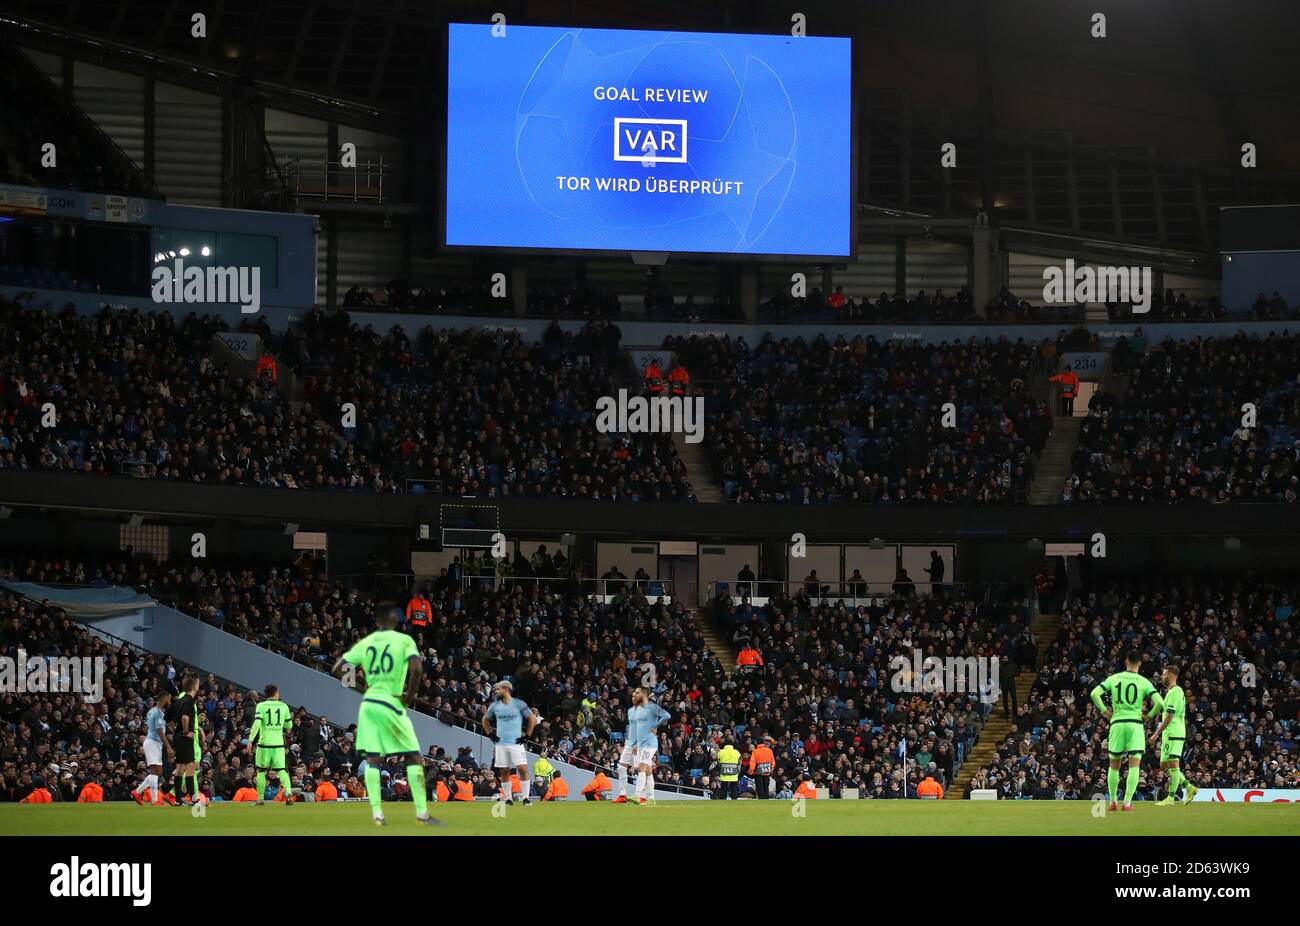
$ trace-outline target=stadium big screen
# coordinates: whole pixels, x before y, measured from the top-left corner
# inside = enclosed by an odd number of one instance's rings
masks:
[[[448,37],[443,242],[445,246],[593,252],[663,251],[774,257],[849,257],[853,255],[853,161],[852,50],[849,38],[662,32],[511,26],[497,37],[490,25],[450,24]]]

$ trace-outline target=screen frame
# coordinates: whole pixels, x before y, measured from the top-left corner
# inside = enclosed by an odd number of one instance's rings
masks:
[[[850,133],[849,176],[850,181],[849,252],[842,254],[693,251],[649,251],[618,249],[551,248],[504,245],[477,245],[449,244],[446,237],[448,96],[450,91],[449,58],[450,31],[453,25],[491,26],[490,22],[469,22],[453,20],[446,22],[441,30],[438,81],[438,93],[434,131],[438,153],[436,197],[437,249],[440,253],[481,255],[494,253],[512,256],[592,258],[631,258],[636,254],[661,254],[686,260],[705,261],[814,263],[820,265],[840,265],[858,261],[859,247],[859,112],[861,86],[858,67],[859,43],[854,35],[840,32],[819,33],[813,37],[846,39],[850,44]],[[667,32],[704,35],[744,35],[786,38],[784,34],[755,30],[732,29],[727,31],[669,28],[626,28],[593,27],[562,23],[531,21],[526,23],[506,23],[506,28],[531,27],[559,28],[577,31],[614,31]]]

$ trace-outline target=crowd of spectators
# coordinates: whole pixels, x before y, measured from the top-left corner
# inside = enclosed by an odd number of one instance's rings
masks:
[[[1117,353],[1117,369],[1131,370],[1123,396],[1108,392],[1095,395],[1081,429],[1072,473],[1061,490],[1063,503],[1165,503],[1259,501],[1295,502],[1300,492],[1300,436],[1292,432],[1292,423],[1300,419],[1300,394],[1297,390],[1297,374],[1300,369],[1300,340],[1290,336],[1249,337],[1240,332],[1233,338],[1166,341],[1139,354],[1127,346]]]
[[[810,342],[767,335],[753,349],[741,338],[671,338],[665,343],[708,388],[708,449],[726,496],[738,501],[879,504],[1010,504],[1027,489],[1051,427],[1050,407],[1032,397],[1027,383],[1044,368],[1045,356],[1033,345],[1004,338],[934,346],[869,338],[819,337]],[[951,427],[944,422],[946,403],[954,405]]]
[[[392,487],[315,417],[309,405],[295,410],[272,377],[232,377],[212,360],[212,338],[224,325],[219,319],[191,314],[178,321],[170,313],[104,309],[94,315],[80,315],[70,306],[58,313],[23,296],[0,303],[0,468],[64,471],[101,476],[131,475],[176,481],[290,487],[373,488]]]
[[[206,798],[230,801],[256,792],[256,780],[247,738],[260,695],[166,656],[145,652],[124,643],[113,644],[93,634],[49,602],[37,603],[0,590],[0,655],[14,660],[21,649],[28,659],[72,657],[103,660],[102,700],[88,699],[82,691],[0,693],[0,803],[26,799],[35,789],[45,789],[56,802],[77,802],[88,785],[98,786],[101,800],[129,801],[147,773],[139,741],[146,731],[145,716],[164,691],[177,697],[183,675],[193,673],[199,677],[200,726],[205,737],[198,785]],[[365,797],[363,758],[355,750],[355,725],[349,717],[338,724],[296,706],[287,755],[293,795],[298,801]],[[482,767],[472,749],[462,748],[453,756],[434,744],[425,756],[429,791],[455,792],[457,779],[468,783],[475,797],[499,794],[500,783],[494,769]],[[125,578],[111,567],[86,573],[73,562],[32,563],[16,572],[39,577],[101,581]],[[409,799],[404,766],[389,763],[381,770],[384,800]]]
[[[497,497],[570,497],[605,500],[690,500],[694,494],[668,434],[603,434],[594,427],[597,398],[615,394],[621,332],[611,321],[593,320],[574,334],[553,323],[538,342],[529,344],[518,332],[423,328],[412,340],[399,325],[384,335],[351,323],[346,315],[314,311],[284,339],[285,361],[302,369],[305,399],[322,408],[356,404],[356,427],[346,431],[348,452],[373,462],[399,491],[408,480],[436,480],[445,494]]]
[[[0,302],[0,468],[41,469],[99,475],[129,475],[189,482],[384,492],[409,492],[409,479],[458,495],[534,497],[553,496],[614,500],[688,500],[693,494],[669,435],[606,435],[594,429],[596,399],[616,392],[613,382],[621,334],[611,322],[595,321],[573,334],[552,325],[540,342],[529,345],[517,332],[422,330],[413,341],[397,326],[386,337],[351,323],[346,313],[309,312],[303,327],[277,337],[264,322],[253,329],[303,383],[302,401],[290,401],[282,377],[233,375],[213,361],[212,336],[226,326],[217,317],[105,309],[92,316],[42,306],[31,296]],[[344,428],[343,404],[356,404],[355,428]]]
[[[684,605],[646,597],[647,584],[632,580],[607,604],[574,582],[463,582],[461,577],[486,573],[482,563],[456,562],[425,588],[430,614],[428,627],[403,624],[416,639],[426,664],[418,708],[451,724],[476,728],[496,680],[509,677],[518,695],[542,716],[531,745],[575,764],[610,769],[616,763],[631,687],[651,678],[655,699],[674,716],[661,738],[660,783],[717,791],[716,752],[729,739],[746,753],[768,736],[777,759],[775,794],[806,780],[837,795],[848,787],[873,797],[910,797],[926,773],[946,787],[976,738],[988,707],[978,692],[947,695],[894,688],[890,657],[920,647],[929,655],[987,655],[1013,639],[1020,621],[1007,606],[897,594],[888,605],[856,608],[812,604],[805,594],[775,597],[759,609],[740,599],[715,601],[733,648],[755,654],[729,677]],[[326,575],[320,563],[305,556],[289,566],[154,564],[146,557],[88,560],[19,557],[8,572],[21,581],[133,586],[201,620],[322,672],[373,625],[374,595],[349,589]],[[532,570],[563,575],[565,567],[552,562]]]
[[[1003,798],[1092,799],[1106,793],[1108,725],[1088,701],[1093,686],[1123,668],[1124,653],[1133,648],[1144,655],[1143,674],[1155,679],[1165,664],[1175,662],[1181,667],[1179,682],[1186,696],[1188,736],[1182,761],[1184,776],[1199,788],[1295,788],[1300,775],[1300,682],[1296,677],[1298,650],[1294,607],[1300,587],[1294,575],[1209,578],[1203,574],[1159,580],[1108,581],[1086,589],[1067,603],[1059,632],[1037,674],[1029,700],[1015,709],[1012,731],[998,748],[998,757],[979,773],[973,786],[995,788]],[[1144,800],[1163,795],[1163,779],[1150,748],[1143,764],[1139,794]]]

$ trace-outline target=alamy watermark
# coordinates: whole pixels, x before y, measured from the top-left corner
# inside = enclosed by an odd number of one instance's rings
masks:
[[[16,657],[5,655],[0,657],[0,693],[48,693],[81,694],[87,703],[98,703],[103,700],[106,660],[102,657],[52,656],[29,656],[24,649],[18,648]]]
[[[679,396],[629,396],[628,390],[620,389],[617,397],[601,396],[596,403],[596,428],[601,433],[684,433],[686,443],[695,444],[703,441],[704,421],[704,398]]]
[[[1053,265],[1043,268],[1043,301],[1051,304],[1123,303],[1132,305],[1135,315],[1150,312],[1152,296],[1152,267],[1076,266],[1074,259],[1067,259],[1063,267]]]
[[[185,266],[183,257],[176,257],[172,264],[158,263],[152,270],[152,298],[155,303],[186,304],[239,303],[242,314],[254,314],[261,308],[260,267]]]
[[[891,689],[896,693],[931,694],[977,694],[983,704],[994,704],[1000,696],[1000,665],[997,657],[950,657],[924,656],[920,649],[914,649],[912,655],[900,654],[891,658]]]

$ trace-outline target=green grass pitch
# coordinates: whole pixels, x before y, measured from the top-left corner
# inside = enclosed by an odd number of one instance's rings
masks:
[[[495,816],[489,802],[431,805],[431,813],[447,822],[443,828],[416,825],[412,803],[386,804],[387,827],[374,827],[366,802],[286,805],[211,804],[202,818],[183,808],[138,806],[133,803],[26,805],[0,804],[0,835],[67,835],[412,836],[491,835],[547,836],[600,835],[787,835],[791,836],[856,835],[1179,835],[1300,835],[1300,807],[1295,804],[1197,804],[1186,806],[1138,805],[1135,811],[1094,817],[1091,802],[849,801],[807,801],[802,816],[796,816],[791,801],[663,802],[650,806],[579,802],[507,807],[503,816]]]

